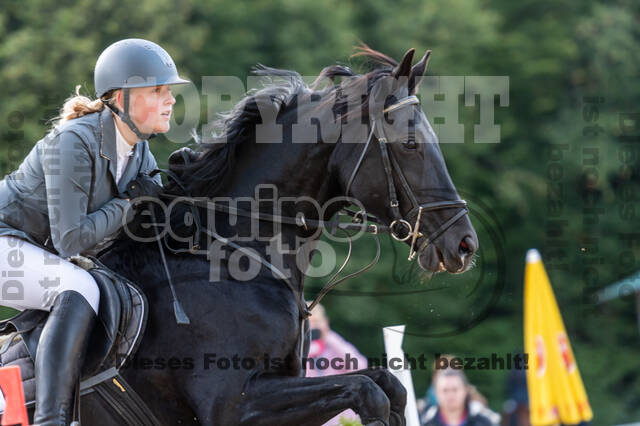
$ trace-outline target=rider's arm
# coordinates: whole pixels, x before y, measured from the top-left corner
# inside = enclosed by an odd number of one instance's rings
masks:
[[[115,198],[107,202],[99,209],[91,213],[87,212],[92,179],[107,178],[103,176],[93,176],[92,157],[90,150],[85,141],[73,131],[64,131],[47,139],[42,154],[42,164],[44,172],[47,197],[47,205],[53,245],[62,257],[72,256],[92,247],[117,230],[122,226],[123,213],[130,204],[126,199]]]

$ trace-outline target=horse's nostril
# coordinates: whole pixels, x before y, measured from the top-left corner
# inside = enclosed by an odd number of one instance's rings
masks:
[[[459,248],[459,252],[461,256],[464,256],[475,253],[475,245],[471,237],[470,236],[466,236],[460,243]]]

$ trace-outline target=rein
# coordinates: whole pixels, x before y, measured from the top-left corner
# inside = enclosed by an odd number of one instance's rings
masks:
[[[386,225],[361,223],[364,215],[368,220],[370,216],[363,212],[355,212],[345,209],[331,221],[307,219],[301,214],[295,217],[279,216],[258,212],[253,212],[235,208],[192,197],[177,196],[173,194],[164,193],[160,196],[176,200],[181,203],[187,203],[192,207],[211,208],[218,211],[238,216],[247,217],[260,220],[295,225],[304,229],[325,227],[333,234],[337,230],[342,232],[346,236],[349,246],[347,257],[339,269],[327,282],[313,301],[307,306],[299,295],[296,288],[286,275],[270,262],[253,251],[241,246],[209,229],[205,231],[217,240],[238,250],[267,267],[280,279],[285,282],[296,298],[302,319],[309,318],[311,311],[327,293],[341,283],[365,272],[373,267],[379,261],[381,250],[378,234],[389,231]],[[352,236],[348,231],[353,230],[373,234],[376,245],[376,255],[371,262],[359,270],[338,279],[338,275],[342,272],[351,259],[353,242]],[[188,319],[184,320],[186,316],[178,301],[174,291],[164,252],[165,247],[173,253],[187,253],[196,254],[200,248],[200,244],[194,244],[191,249],[175,249],[170,246],[165,233],[163,238],[164,245],[158,240],[162,260],[172,293],[175,317],[178,324],[189,324]],[[197,235],[201,233],[202,226],[197,215],[193,216]],[[173,180],[178,179],[173,172],[163,169],[157,169],[153,171],[167,173]],[[352,222],[339,222],[340,217],[351,216]],[[158,223],[152,210],[153,219],[156,224]]]

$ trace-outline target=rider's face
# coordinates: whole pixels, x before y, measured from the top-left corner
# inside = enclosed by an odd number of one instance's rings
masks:
[[[168,85],[156,86],[130,89],[129,114],[136,125],[143,133],[166,133],[170,128],[170,119],[173,105],[176,101],[171,92],[171,87]],[[120,90],[116,99],[119,106],[124,110],[124,93]]]

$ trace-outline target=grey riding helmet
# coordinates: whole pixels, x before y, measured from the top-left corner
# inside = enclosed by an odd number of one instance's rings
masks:
[[[129,89],[134,88],[191,83],[190,81],[179,77],[174,61],[168,53],[160,46],[153,42],[142,39],[132,38],[118,41],[110,45],[100,54],[94,69],[94,80],[96,96],[101,97],[110,90],[117,89],[124,89],[124,111],[120,111],[115,105],[107,104],[110,109],[122,119],[140,139],[147,139],[156,135],[141,132],[133,122],[129,114]]]

